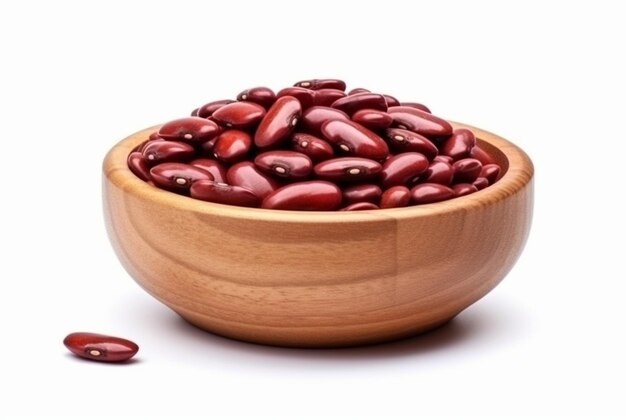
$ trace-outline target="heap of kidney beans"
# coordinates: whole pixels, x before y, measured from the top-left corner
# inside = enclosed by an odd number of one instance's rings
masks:
[[[267,87],[257,87],[245,90],[234,100],[228,99],[210,102],[193,111],[192,116],[167,122],[128,156],[128,167],[141,179],[169,191],[216,203],[271,209],[324,211],[390,208],[437,202],[473,193],[490,185],[498,179],[501,169],[484,150],[477,146],[474,134],[468,129],[455,129],[446,121],[433,115],[425,105],[412,102],[401,102],[389,95],[379,94],[360,88],[345,92],[346,84],[338,79],[313,79],[299,82],[276,93]]]

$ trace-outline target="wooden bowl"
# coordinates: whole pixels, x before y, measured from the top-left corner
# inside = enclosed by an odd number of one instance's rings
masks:
[[[481,144],[505,170],[498,183],[474,194],[439,203],[395,209],[349,212],[308,212],[253,209],[209,203],[178,195],[153,187],[136,177],[127,167],[126,159],[132,149],[147,138],[155,127],[135,133],[114,146],[104,160],[103,198],[107,229],[117,255],[128,272],[146,291],[194,325],[219,335],[257,343],[299,347],[327,347],[360,345],[402,338],[429,330],[445,323],[493,289],[514,265],[526,241],[531,222],[533,199],[533,166],[527,155],[513,144],[491,133],[461,124],[453,125],[472,129]]]

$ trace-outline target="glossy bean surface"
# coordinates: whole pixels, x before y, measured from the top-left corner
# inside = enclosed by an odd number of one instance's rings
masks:
[[[70,351],[81,358],[103,362],[123,362],[132,358],[139,351],[139,346],[135,343],[129,340],[123,338],[98,334],[82,332],[76,332],[66,336],[63,343]]]
[[[363,109],[355,112],[352,116],[352,121],[365,127],[371,130],[377,130],[384,129],[390,126],[393,122],[393,118],[387,113],[382,111],[369,109]]]
[[[428,159],[423,154],[412,152],[408,152],[393,156],[383,163],[380,177],[383,189],[387,189],[399,185],[405,185],[415,179],[427,169],[429,165]]]
[[[300,152],[280,150],[275,150],[262,153],[257,156],[254,160],[255,165],[260,169],[268,174],[283,178],[292,179],[305,178],[312,172],[313,164],[311,159],[306,155]]]
[[[387,103],[384,96],[379,94],[365,92],[347,96],[339,99],[332,103],[331,107],[342,111],[349,115],[351,115],[362,109],[371,109],[383,111],[387,111]]]
[[[235,100],[229,99],[219,100],[210,102],[198,108],[197,112],[197,116],[202,118],[206,118],[211,117],[216,110],[228,104],[236,102]]]
[[[276,98],[287,96],[295,97],[300,103],[303,110],[307,109],[314,105],[315,91],[309,89],[298,87],[289,87],[281,90],[276,94]]]
[[[402,186],[395,186],[388,189],[383,192],[380,201],[380,208],[383,209],[388,208],[392,208],[405,207],[409,205],[411,198],[411,193],[408,187]]]
[[[345,204],[351,204],[359,202],[368,202],[377,203],[382,195],[382,190],[378,185],[374,184],[360,184],[346,187],[342,190],[343,202]]]
[[[272,89],[265,87],[256,87],[248,89],[241,92],[237,95],[237,101],[246,101],[256,103],[262,106],[267,109],[273,104],[276,99],[276,96]]]
[[[400,102],[399,106],[405,106],[421,110],[428,113],[431,113],[431,110],[426,106],[420,103],[414,102]]]
[[[357,202],[344,207],[339,210],[342,211],[352,211],[371,210],[375,210],[380,208],[379,206],[371,202]]]
[[[240,128],[238,129],[248,128],[257,125],[266,114],[266,110],[261,105],[251,102],[242,101],[240,102],[235,102],[222,106],[213,113],[212,116],[217,122],[229,128]]]
[[[294,129],[300,120],[302,112],[301,106],[299,102],[296,98],[289,96],[278,98],[268,111],[260,123],[254,135],[254,141],[255,145],[261,148],[265,148],[274,146],[286,139]]]
[[[466,158],[455,162],[452,166],[454,172],[453,183],[472,183],[480,175],[482,168],[481,162],[476,159],[470,158]]]
[[[321,127],[326,121],[337,120],[350,121],[349,116],[345,113],[336,109],[328,107],[322,107],[314,106],[305,111],[302,116],[302,129],[308,133],[313,135],[320,136],[322,135],[321,131]]]
[[[482,177],[478,177],[472,184],[477,187],[478,190],[481,190],[489,186],[489,182],[486,178]]]
[[[346,94],[344,91],[336,89],[322,89],[314,91],[314,106],[330,106],[337,100],[346,96]]]
[[[300,152],[306,155],[315,163],[325,160],[330,159],[334,156],[334,151],[330,143],[318,137],[304,133],[293,133],[291,139],[292,147],[294,151]]]
[[[326,89],[337,89],[345,92],[346,87],[346,83],[339,79],[310,79],[308,80],[303,80],[295,83],[294,86],[301,87],[313,90]]]
[[[213,177],[215,182],[226,183],[226,167],[219,161],[215,159],[200,158],[200,159],[191,160],[190,164],[194,166],[198,167],[210,173]]]
[[[179,162],[184,161],[193,157],[195,150],[192,146],[187,143],[172,141],[166,141],[154,140],[145,145],[142,152],[143,157],[148,165],[152,165],[164,162]]]
[[[228,129],[219,135],[213,148],[213,155],[220,160],[227,163],[232,163],[240,161],[246,158],[249,153],[253,143],[250,134],[244,131],[236,129]]]
[[[132,152],[128,157],[127,162],[129,169],[138,177],[144,181],[150,181],[150,175],[149,168],[141,152]]]
[[[419,184],[411,189],[411,202],[414,204],[425,204],[438,202],[450,199],[455,197],[454,191],[449,187],[440,184],[428,183]]]
[[[393,151],[397,153],[412,152],[417,152],[423,154],[430,160],[434,159],[437,156],[438,150],[434,143],[427,138],[421,135],[405,129],[397,128],[389,128],[385,130],[385,136]]]
[[[475,185],[468,183],[461,183],[459,184],[453,185],[452,188],[454,192],[456,197],[458,197],[468,195],[478,191],[477,187]]]
[[[483,165],[493,164],[496,163],[494,159],[482,148],[480,146],[476,145],[471,151],[469,157],[472,158],[479,160]]]
[[[243,187],[230,185],[225,183],[206,180],[200,180],[192,184],[190,190],[191,197],[206,201],[223,204],[246,207],[258,207],[261,201],[253,192]]]
[[[416,108],[404,106],[398,106],[394,107],[390,107],[387,112],[394,118],[394,124],[401,128],[405,128],[416,133],[429,137],[434,138],[445,136],[449,136],[453,131],[452,126],[446,121],[429,113]]]
[[[158,131],[158,136],[166,140],[169,140],[185,142],[195,144],[206,141],[218,135],[221,130],[219,126],[214,122],[201,117],[187,117],[168,122],[161,127]]]
[[[266,209],[287,210],[326,211],[335,210],[340,206],[342,198],[341,191],[336,185],[325,181],[304,181],[290,184],[278,189],[269,195],[263,200],[262,207]]]
[[[501,170],[500,166],[496,164],[487,164],[482,167],[478,177],[485,177],[489,182],[489,184],[493,184],[498,180]]]
[[[350,182],[368,180],[376,177],[382,170],[381,164],[373,160],[364,158],[354,157],[346,157],[344,158],[335,158],[317,164],[314,168],[314,172],[318,178],[335,182]]]
[[[324,123],[321,128],[322,135],[331,143],[335,145],[345,153],[355,156],[376,160],[383,159],[389,155],[389,149],[386,142],[376,134],[362,126],[351,121],[333,120]]]
[[[427,183],[435,183],[443,185],[448,186],[452,183],[454,172],[452,165],[446,162],[440,161],[432,161],[429,165],[425,172],[420,177],[419,181]]]
[[[180,163],[166,162],[152,167],[150,171],[151,178],[155,185],[173,192],[187,193],[193,183],[199,180],[214,180],[213,176],[207,171],[198,167],[188,164]]]
[[[239,186],[251,191],[258,197],[263,199],[282,185],[277,180],[263,173],[251,162],[246,161],[237,163],[230,167],[227,172],[227,180],[228,184]]]
[[[470,153],[477,143],[474,135],[469,129],[460,128],[455,130],[451,136],[444,141],[439,149],[440,153],[444,155],[449,156],[455,161],[461,159],[469,157]]]

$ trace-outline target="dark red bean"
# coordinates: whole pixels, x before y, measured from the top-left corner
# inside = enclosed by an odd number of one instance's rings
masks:
[[[344,91],[336,89],[322,89],[314,91],[314,106],[330,106],[337,100],[341,98],[346,97],[346,93]]]
[[[431,113],[430,109],[426,106],[420,103],[412,102],[402,102],[401,101],[400,106],[404,106],[413,108],[421,110],[428,113]]]
[[[475,185],[467,183],[461,183],[453,186],[452,187],[456,197],[458,197],[470,194],[478,191],[477,187]]]
[[[487,178],[482,177],[478,177],[472,184],[479,190],[481,190],[489,186],[489,182],[487,179]]]
[[[213,113],[212,116],[216,121],[228,127],[239,128],[239,129],[252,127],[259,123],[266,114],[266,110],[261,105],[251,102],[242,101],[240,102],[235,102],[222,106]]]
[[[311,173],[313,165],[312,160],[306,155],[300,152],[280,150],[274,150],[259,154],[254,160],[255,165],[264,172],[283,178],[292,179],[305,178]]]
[[[459,129],[455,129],[452,135],[444,141],[439,149],[441,154],[452,157],[454,161],[469,157],[471,151],[476,144],[474,133],[467,129],[461,128]]]
[[[321,127],[323,123],[333,120],[337,120],[350,121],[349,116],[345,113],[336,109],[328,107],[320,107],[314,106],[305,111],[302,116],[302,127],[304,131],[316,136],[321,136]]]
[[[411,202],[414,204],[425,204],[438,202],[450,199],[455,197],[454,191],[449,187],[440,184],[428,183],[424,183],[416,186],[411,189]]]
[[[437,137],[448,136],[452,134],[453,130],[452,126],[447,121],[419,109],[405,106],[389,107],[388,112],[394,119],[394,124],[401,128],[405,128],[409,130],[428,137]]]
[[[419,180],[420,182],[429,183],[435,183],[447,186],[451,185],[454,174],[454,171],[452,165],[446,162],[440,161],[433,161],[428,167]]]
[[[236,101],[229,99],[222,99],[224,100],[219,100],[207,103],[198,109],[198,117],[205,118],[211,117],[215,111],[219,109],[225,105],[230,104],[236,102]]]
[[[327,211],[335,210],[340,206],[342,197],[340,188],[330,182],[320,181],[304,181],[290,184],[278,189],[264,199],[261,207],[266,209],[289,210]]]
[[[312,80],[307,80],[299,81],[293,85],[297,87],[301,87],[313,90],[326,89],[337,89],[345,92],[346,87],[346,83],[344,81],[337,79],[310,79]]]
[[[378,160],[383,159],[389,154],[389,149],[385,141],[375,133],[358,124],[351,121],[333,120],[324,123],[321,128],[323,136],[331,143],[337,146],[343,151],[351,155],[366,158]]]
[[[262,173],[252,162],[245,161],[232,165],[227,172],[227,181],[229,184],[239,186],[251,191],[262,200],[271,193],[280,187],[280,183],[276,180]]]
[[[217,160],[213,159],[200,158],[202,159],[198,159],[192,160],[189,164],[200,168],[205,170],[210,173],[213,177],[215,182],[226,183],[226,169],[224,165]]]
[[[330,159],[334,156],[334,152],[332,146],[326,141],[312,135],[304,133],[295,133],[291,136],[292,147],[295,151],[303,153],[306,155],[315,163],[325,160]]]
[[[409,130],[397,128],[389,128],[385,130],[385,135],[392,149],[396,152],[417,152],[423,154],[430,160],[436,158],[438,150],[434,143],[425,137]]]
[[[363,109],[373,109],[383,111],[387,111],[387,105],[385,97],[382,95],[374,93],[359,93],[341,98],[332,103],[331,107],[343,111],[349,115],[353,114],[357,111]]]
[[[487,164],[482,167],[479,177],[487,178],[489,184],[493,184],[497,181],[500,174],[501,169],[499,165],[495,164]]]
[[[467,158],[456,161],[453,165],[453,169],[454,173],[453,182],[454,184],[459,183],[473,183],[480,174],[482,169],[482,165],[480,161],[476,159],[471,158]]]
[[[371,202],[373,203],[378,202],[381,196],[382,192],[381,188],[375,184],[360,184],[356,185],[347,187],[342,190],[343,202],[345,204],[351,204],[361,202]]]
[[[150,134],[148,139],[151,140],[158,140],[163,138],[159,135],[158,131],[155,131]]]
[[[387,104],[387,107],[396,106],[400,106],[400,103],[397,98],[387,94],[383,94]]]
[[[158,135],[165,140],[180,141],[195,144],[201,143],[217,136],[222,129],[214,122],[204,118],[194,117],[187,117],[168,122],[159,129]]]
[[[276,145],[288,137],[294,129],[301,117],[302,111],[300,103],[296,98],[289,96],[285,96],[276,100],[259,125],[254,136],[254,142],[256,146],[263,148],[271,147]]]
[[[404,186],[396,186],[388,189],[383,192],[381,197],[380,204],[381,209],[391,208],[404,207],[408,206],[411,198],[411,194],[409,189]]]
[[[267,109],[273,104],[276,99],[276,95],[270,88],[264,87],[254,87],[243,91],[237,95],[237,101],[245,101],[257,103]]]
[[[214,180],[213,176],[207,171],[198,167],[188,164],[172,162],[166,162],[152,167],[150,171],[152,181],[159,187],[174,192],[183,193],[187,193],[192,184],[199,180]]]
[[[199,108],[194,109],[191,113],[190,116],[195,117],[197,117],[198,116]]]
[[[290,87],[283,89],[276,94],[276,98],[287,96],[291,96],[297,99],[300,103],[303,110],[307,109],[314,105],[315,92],[309,89],[298,87]]]
[[[150,175],[149,168],[141,152],[134,152],[130,153],[127,159],[127,163],[129,168],[136,176],[144,181],[150,181]]]
[[[117,337],[91,333],[79,332],[72,333],[65,337],[63,343],[71,352],[80,357],[86,359],[104,362],[123,362],[129,360],[138,352],[139,348],[137,344],[129,340]]]
[[[229,129],[220,134],[216,140],[213,150],[213,155],[220,160],[227,163],[232,163],[240,161],[246,158],[252,146],[252,138],[247,132],[235,129]]]
[[[199,151],[201,156],[214,157],[213,153],[214,147],[217,141],[217,137],[216,137],[201,144],[197,147]]]
[[[361,125],[371,130],[385,129],[391,125],[394,119],[387,113],[382,111],[369,109],[363,109],[356,112],[352,115],[352,121]]]
[[[210,202],[245,207],[258,207],[261,201],[253,192],[243,187],[230,185],[225,183],[206,180],[200,180],[192,184],[190,191],[191,197]]]
[[[340,209],[340,211],[352,211],[371,210],[375,210],[380,208],[376,204],[369,202],[358,202],[349,205]]]
[[[167,141],[155,140],[144,146],[142,153],[143,157],[149,165],[152,165],[164,162],[179,162],[187,160],[193,157],[195,151],[193,147],[186,143],[174,141]]]
[[[447,163],[451,165],[454,163],[454,159],[449,156],[442,155],[438,155],[431,160],[434,162],[443,162]]]
[[[367,93],[371,92],[370,90],[363,88],[354,88],[348,92],[348,95],[352,95],[360,93]]]
[[[381,172],[382,168],[381,164],[373,160],[359,157],[346,157],[344,158],[335,158],[317,164],[314,168],[314,172],[318,178],[336,182],[341,182],[362,181],[374,178]]]
[[[485,150],[478,146],[475,146],[471,151],[469,157],[479,160],[483,165],[493,164],[496,163],[495,161]]]
[[[399,185],[405,185],[409,182],[415,179],[427,169],[429,165],[428,159],[423,154],[412,152],[408,152],[393,156],[385,161],[382,166],[381,179],[383,189],[387,189]]]

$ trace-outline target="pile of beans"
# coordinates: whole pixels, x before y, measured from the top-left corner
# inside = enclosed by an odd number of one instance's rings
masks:
[[[276,93],[267,87],[257,87],[245,90],[234,100],[227,99],[210,102],[193,111],[191,116],[167,122],[128,156],[128,167],[141,179],[163,189],[202,200],[223,204],[270,209],[323,211],[384,209],[437,202],[469,194],[487,187],[498,179],[501,169],[486,152],[477,145],[474,134],[468,129],[455,129],[446,121],[433,115],[425,105],[413,102],[401,102],[389,95],[373,93],[360,87],[345,93],[346,83],[336,79],[313,79],[299,82]]]

